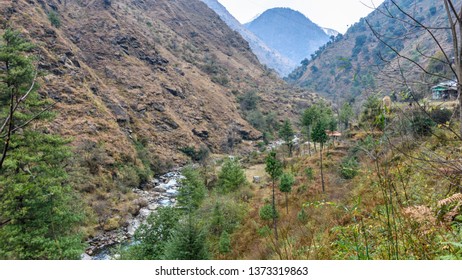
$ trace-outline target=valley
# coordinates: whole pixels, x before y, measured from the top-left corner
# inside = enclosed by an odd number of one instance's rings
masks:
[[[13,260],[31,259],[214,260],[447,260],[461,259],[462,218],[461,153],[462,128],[461,95],[462,55],[455,46],[462,42],[456,28],[462,25],[455,8],[462,5],[461,1],[388,0],[343,34],[319,26],[299,12],[286,8],[273,8],[243,26],[216,0],[0,0],[0,212],[0,259]],[[453,21],[454,30],[447,26],[448,15]]]

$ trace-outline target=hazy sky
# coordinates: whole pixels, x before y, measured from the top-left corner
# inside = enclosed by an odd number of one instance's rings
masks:
[[[301,12],[315,23],[322,27],[332,28],[342,33],[344,33],[350,25],[358,21],[362,17],[364,17],[373,10],[366,6],[377,6],[385,0],[218,0],[221,4],[225,6],[232,15],[242,23],[246,23],[250,21],[258,15],[270,8],[277,7],[288,7]]]

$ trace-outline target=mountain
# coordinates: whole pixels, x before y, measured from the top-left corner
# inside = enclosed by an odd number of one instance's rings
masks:
[[[324,32],[330,37],[330,36],[334,36],[334,37],[340,34],[338,31],[334,30],[335,29],[321,27]]]
[[[387,94],[408,92],[410,87],[418,92],[422,96],[428,93],[430,87],[440,80],[434,77],[422,76],[423,71],[412,62],[400,56],[405,56],[413,60],[424,69],[432,71],[439,67],[444,68],[439,61],[442,54],[434,40],[426,31],[418,27],[389,0],[384,2],[378,8],[357,23],[350,27],[344,35],[339,35],[332,41],[321,47],[310,60],[305,60],[300,67],[290,74],[288,80],[298,85],[335,98],[345,98],[360,97],[367,93],[380,92]],[[438,27],[447,27],[447,17],[443,3],[438,4],[430,0],[398,0],[394,2],[406,13],[427,26]],[[451,49],[449,31],[440,28],[431,30],[444,49]],[[446,79],[451,79],[452,74],[447,71],[440,69],[442,75],[446,75]],[[403,78],[401,70],[406,70]]]
[[[49,133],[58,134],[70,140],[75,156],[68,166],[70,184],[78,189],[107,231],[123,224],[126,217],[137,210],[136,196],[130,190],[148,182],[149,177],[185,165],[189,159],[180,149],[206,147],[213,153],[227,153],[231,148],[237,152],[242,152],[263,136],[244,117],[238,99],[248,92],[256,92],[259,97],[260,116],[271,114],[276,122],[286,118],[290,118],[312,102],[313,96],[301,90],[294,90],[260,63],[245,40],[222,21],[218,15],[199,0],[88,0],[72,1],[50,0],[0,0],[0,34],[4,33],[6,26],[16,29],[36,46],[37,67],[39,71],[40,95],[55,100],[56,119],[48,123],[37,125]]]
[[[248,29],[255,34],[270,47],[275,49],[298,65],[302,60],[308,57],[329,40],[329,36],[325,33],[323,29],[311,21],[305,16],[299,12],[288,8],[274,8],[266,11],[249,23],[245,24]]]
[[[279,75],[283,77],[288,75],[293,69],[297,67],[298,63],[295,63],[288,58],[284,56],[274,49],[271,48],[255,35],[246,28],[227,11],[227,9],[216,0],[201,0],[219,15],[222,20],[228,24],[231,29],[238,32],[249,44],[252,50],[258,58],[260,62],[277,71]]]

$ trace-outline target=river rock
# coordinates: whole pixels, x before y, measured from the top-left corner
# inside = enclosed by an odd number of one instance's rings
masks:
[[[155,187],[153,190],[154,191],[161,193],[165,193],[167,190],[165,186],[165,184],[161,184],[161,185]]]
[[[155,204],[149,204],[148,207],[149,210],[153,211],[157,209],[159,205]]]
[[[81,256],[81,260],[92,260],[92,257],[89,255],[85,253],[84,252]]]

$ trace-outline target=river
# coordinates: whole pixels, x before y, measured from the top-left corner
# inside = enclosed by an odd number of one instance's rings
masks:
[[[146,201],[146,206],[141,208],[138,214],[129,221],[129,225],[113,231],[106,232],[89,240],[88,239],[89,246],[81,257],[84,260],[106,260],[117,259],[117,256],[112,255],[112,249],[118,246],[130,246],[132,238],[137,228],[146,221],[147,217],[159,207],[174,206],[176,203],[176,198],[179,186],[179,181],[184,178],[179,171],[174,171],[158,177],[152,180],[149,188],[141,189],[133,189],[133,192]]]

